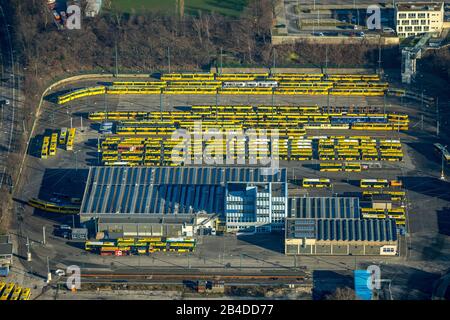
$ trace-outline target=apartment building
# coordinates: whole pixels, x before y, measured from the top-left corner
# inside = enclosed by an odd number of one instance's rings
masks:
[[[444,2],[400,2],[396,4],[396,30],[399,37],[404,38],[414,36],[425,33],[436,33],[440,34],[442,32],[444,24]]]

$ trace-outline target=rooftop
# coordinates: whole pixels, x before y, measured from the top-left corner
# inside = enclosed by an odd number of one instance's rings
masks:
[[[13,251],[13,248],[11,243],[3,243],[1,244],[0,245],[0,255],[12,255]]]
[[[400,2],[396,4],[396,6],[398,11],[439,11],[443,10],[444,2]]]
[[[360,219],[360,211],[359,200],[358,198],[344,197],[302,197],[298,198],[288,198],[288,209],[287,218],[298,218],[321,219],[327,218],[340,219]]]
[[[379,242],[392,242],[397,240],[397,232],[395,220],[391,219],[377,220],[371,219],[288,219],[286,229],[286,238],[291,239],[307,238],[311,239],[315,239],[319,241],[356,241]]]
[[[131,214],[135,215],[160,214],[172,214],[223,213],[225,185],[229,182],[287,182],[286,169],[273,170],[269,168],[251,168],[247,167],[237,168],[174,167],[92,167],[89,172],[80,215],[106,215]]]

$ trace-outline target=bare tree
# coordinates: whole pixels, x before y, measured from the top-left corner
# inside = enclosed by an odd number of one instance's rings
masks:
[[[356,296],[354,290],[348,287],[344,287],[342,288],[337,288],[334,293],[331,294],[326,296],[325,299],[328,300],[356,300]]]

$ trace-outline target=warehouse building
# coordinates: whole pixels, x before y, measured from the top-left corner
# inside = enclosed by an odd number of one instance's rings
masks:
[[[123,232],[126,236],[149,235],[176,236],[189,235],[197,231],[199,217],[210,215],[226,222],[227,231],[269,232],[273,229],[281,230],[284,226],[284,219],[286,215],[287,189],[286,169],[254,168],[243,167],[235,168],[173,167],[92,167],[89,172],[80,213],[80,220],[93,232]]]
[[[410,37],[426,33],[435,33],[439,34],[442,32],[444,25],[444,2],[400,2],[396,4],[396,31],[400,38]]]
[[[285,241],[285,255],[397,255],[397,233],[395,220],[387,219],[383,220],[365,219],[360,218],[359,198],[333,197],[327,198],[321,197],[315,198],[307,197],[303,198],[289,198],[288,203],[288,212],[286,220]]]
[[[11,240],[10,235],[0,235],[0,268],[9,268],[10,265],[12,265],[13,259],[13,246]]]

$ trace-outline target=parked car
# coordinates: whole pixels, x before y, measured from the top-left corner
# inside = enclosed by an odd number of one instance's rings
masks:
[[[391,34],[395,33],[395,30],[389,27],[383,27],[383,33],[389,33]]]
[[[57,269],[55,272],[56,275],[62,277],[60,276],[65,276],[65,274],[66,274],[64,270],[60,269]]]

